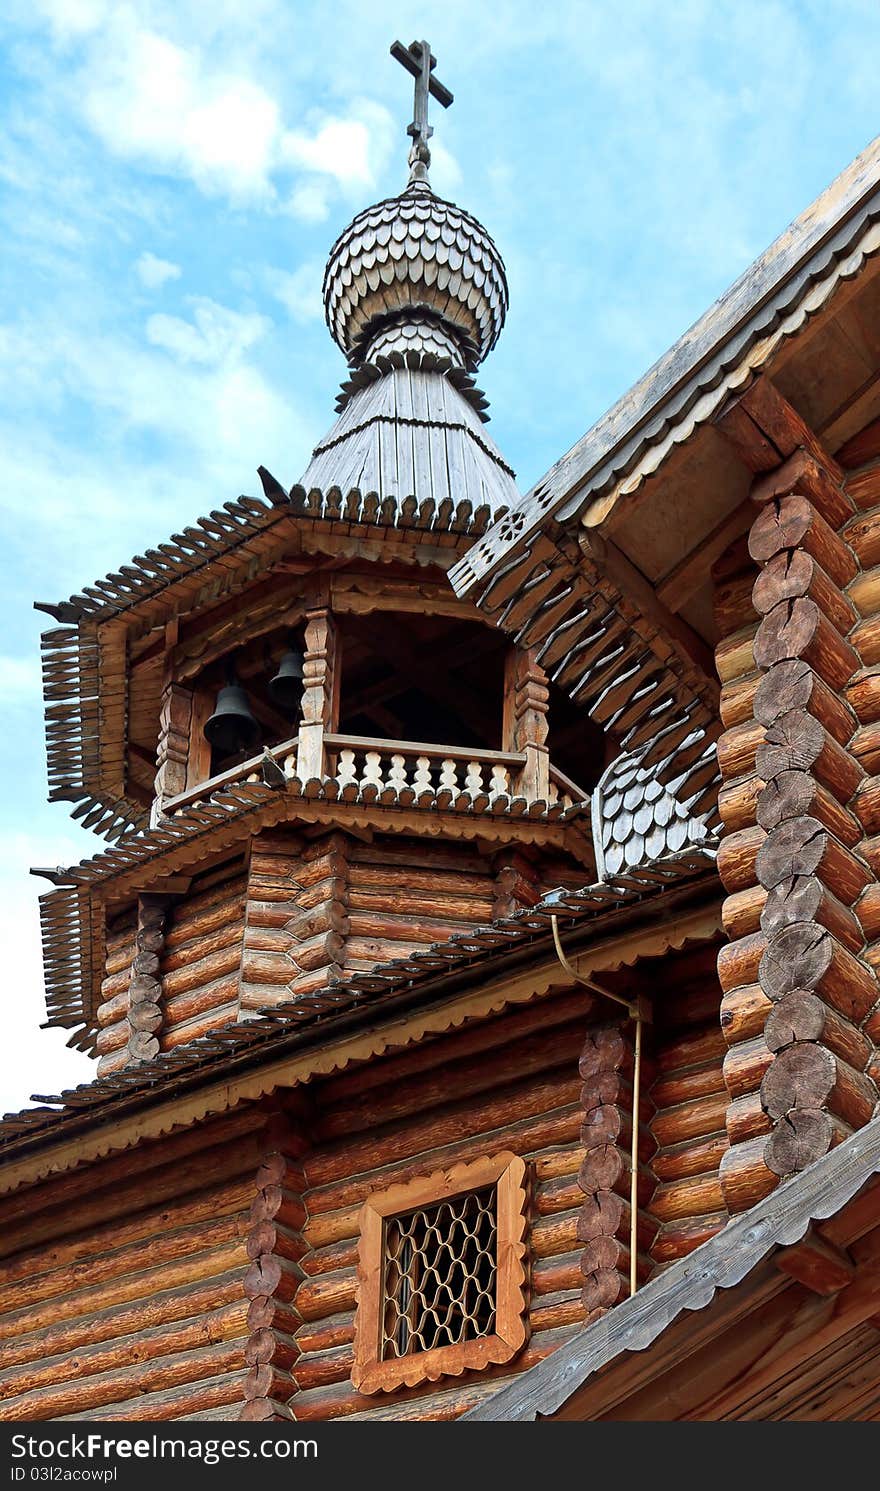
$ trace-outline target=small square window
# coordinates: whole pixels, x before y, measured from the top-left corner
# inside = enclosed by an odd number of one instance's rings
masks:
[[[506,1152],[392,1187],[368,1200],[361,1212],[360,1289],[356,1328],[354,1384],[364,1394],[507,1361],[525,1344],[524,1161]]]

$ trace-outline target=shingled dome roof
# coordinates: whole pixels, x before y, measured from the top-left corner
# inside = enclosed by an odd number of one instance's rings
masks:
[[[385,332],[400,316],[411,325],[413,309],[422,313],[422,319],[441,325],[449,336],[448,352],[472,371],[498,341],[508,307],[508,288],[503,261],[486,229],[472,216],[454,204],[436,196],[426,181],[413,181],[404,192],[360,212],[333,245],[325,273],[323,290],[326,318],[333,337],[353,366],[370,359],[375,334]]]

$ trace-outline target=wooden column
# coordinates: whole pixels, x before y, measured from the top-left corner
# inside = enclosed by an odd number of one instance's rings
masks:
[[[304,668],[302,706],[297,757],[297,776],[304,782],[314,778],[322,778],[326,773],[324,734],[338,729],[340,676],[336,620],[329,608],[329,592],[325,583],[320,590],[316,590],[306,610]]]
[[[526,762],[513,789],[529,801],[546,800],[549,792],[548,691],[546,674],[538,662],[536,650],[514,647],[507,655],[505,666],[503,732],[502,749],[526,753]]]
[[[844,536],[853,511],[839,469],[813,451],[796,450],[780,467],[757,479],[751,492],[757,511],[746,546],[730,553],[717,576],[717,614],[723,637],[716,654],[722,682],[721,717],[726,728],[718,747],[723,783],[718,804],[726,832],[719,854],[719,871],[728,894],[722,917],[732,944],[718,957],[722,992],[722,1025],[729,1047],[724,1067],[728,1095],[727,1128],[730,1147],[720,1166],[725,1199],[731,1213],[746,1209],[870,1117],[878,1094],[869,1076],[870,1042],[862,1028],[877,998],[876,980],[863,956],[864,936],[855,908],[874,878],[861,842],[864,831],[856,810],[865,774],[853,747],[858,721],[850,699],[863,667],[857,644],[859,616],[851,594],[858,577],[858,560]]]
[[[253,1018],[261,1009],[288,1002],[299,993],[311,992],[326,982],[341,978],[345,944],[350,928],[348,916],[349,840],[337,831],[308,842],[290,831],[276,830],[257,835],[252,844],[248,875],[240,986],[240,1017]]]
[[[129,988],[128,1035],[125,1066],[129,1066],[154,1059],[160,1051],[159,1035],[163,1021],[161,1002],[162,987],[159,972],[160,959],[164,945],[169,902],[167,897],[143,895],[138,898],[137,928],[135,940],[136,950],[133,961]]]
[[[239,1415],[240,1420],[288,1420],[294,1417],[289,1404],[298,1388],[293,1374],[300,1353],[294,1335],[302,1320],[296,1308],[296,1295],[302,1275],[298,1262],[306,1248],[301,1234],[306,1215],[302,1197],[306,1185],[299,1163],[309,1144],[284,1113],[277,1113],[269,1120],[264,1139],[264,1153],[256,1178],[246,1245],[250,1263],[243,1286],[249,1301],[247,1322],[249,1332],[244,1355],[249,1369],[243,1385],[244,1402]]]
[[[169,680],[164,687],[161,700],[154,810],[152,816],[154,824],[161,821],[162,800],[176,795],[186,789],[193,707],[193,697],[191,691]]]
[[[577,1179],[585,1198],[578,1215],[577,1238],[583,1245],[581,1268],[584,1280],[582,1298],[588,1324],[629,1294],[630,1252],[630,1201],[633,1045],[629,1028],[624,1023],[593,1027],[587,1035],[579,1062],[583,1115],[581,1138],[586,1151]],[[638,1222],[639,1280],[647,1278],[652,1268],[648,1255],[659,1224],[640,1209]],[[644,1120],[648,1105],[643,1093],[640,1120],[640,1162],[655,1146]],[[639,1204],[644,1207],[650,1199],[655,1182],[644,1167],[639,1180]]]

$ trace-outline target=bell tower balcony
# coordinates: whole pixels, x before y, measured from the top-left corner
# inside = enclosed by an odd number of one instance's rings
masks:
[[[153,825],[182,820],[225,792],[255,784],[270,785],[296,799],[358,808],[362,820],[380,824],[386,809],[405,810],[414,828],[424,814],[557,821],[588,815],[590,790],[605,764],[602,736],[577,720],[570,701],[550,684],[533,651],[522,650],[494,629],[464,615],[450,597],[439,613],[420,610],[418,584],[405,610],[394,609],[402,594],[365,599],[336,586],[334,606],[326,583],[288,612],[281,626],[243,627],[235,647],[222,653],[211,643],[200,651],[201,667],[185,662],[167,688],[159,744]]]

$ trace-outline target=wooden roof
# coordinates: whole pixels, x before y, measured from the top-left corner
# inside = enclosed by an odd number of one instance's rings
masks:
[[[841,275],[857,273],[865,257],[880,248],[880,136],[872,142],[642,378],[538,482],[509,517],[496,522],[450,575],[460,594],[476,590],[518,551],[524,549],[550,518],[564,524],[582,510],[585,504],[645,459],[650,470],[657,466],[646,453],[656,448],[661,457],[712,417],[731,389],[739,385],[750,368],[749,352],[777,332],[788,338],[837,286]]]
[[[880,1310],[880,1182],[880,1115],[805,1170],[780,1185],[769,1197],[727,1223],[714,1237],[668,1268],[549,1356],[463,1415],[462,1421],[524,1422],[537,1419],[875,1417],[880,1413],[880,1341],[875,1318]],[[861,1367],[861,1377],[846,1379],[845,1368],[855,1362]],[[811,1393],[831,1410],[811,1412]],[[813,1223],[819,1223],[814,1243],[806,1236]]]
[[[494,514],[520,501],[514,474],[483,427],[484,416],[433,357],[400,353],[383,361],[386,369],[381,377],[361,383],[346,400],[337,421],[317,447],[300,483],[307,488],[335,485],[377,492],[380,498],[405,498],[409,493],[430,494],[436,504],[466,494],[475,505],[488,505]]]
[[[551,940],[551,919],[555,916],[577,936],[578,927],[593,935],[625,911],[661,902],[674,893],[689,893],[707,880],[716,888],[711,857],[698,850],[667,856],[653,865],[577,891],[556,889],[531,908],[460,933],[361,973],[353,973],[282,1005],[258,1012],[260,1019],[230,1023],[144,1063],[48,1098],[34,1098],[40,1105],[0,1119],[0,1145],[52,1136],[83,1116],[99,1118],[109,1105],[115,1109],[124,1099],[171,1093],[179,1082],[199,1079],[208,1067],[214,1076],[232,1061],[271,1050],[276,1056],[281,1045],[306,1027],[321,1027],[320,1039],[334,1017],[363,1008],[373,1020],[387,1000],[405,993],[428,997],[451,977],[496,963],[500,973],[506,953],[529,952]],[[88,1049],[89,1041],[83,1030],[82,982],[90,955],[87,903],[76,886],[64,886],[41,899],[50,907],[58,974],[55,1023],[74,1030],[73,1043]]]
[[[687,770],[681,779],[674,777],[665,785],[663,779],[668,771],[645,765],[642,754],[624,752],[619,755],[604,772],[592,795],[593,842],[598,879],[614,878],[617,874],[649,864],[665,855],[699,847],[713,849],[718,841],[713,825],[718,814],[699,810],[706,793],[699,791],[690,798],[680,799]],[[714,773],[715,744],[710,744],[705,752],[704,764]]]
[[[295,486],[287,494],[269,473],[260,468],[267,499],[237,498],[112,573],[63,601],[38,605],[62,624],[43,635],[43,669],[50,799],[73,802],[84,825],[112,837],[145,827],[149,816],[143,804],[126,794],[125,770],[127,681],[129,644],[175,616],[215,603],[251,583],[306,524],[318,547],[354,543],[365,552],[371,539],[386,540],[397,558],[404,540],[426,556],[452,552],[485,531],[492,509],[466,501],[402,498],[334,486],[324,491]]]

